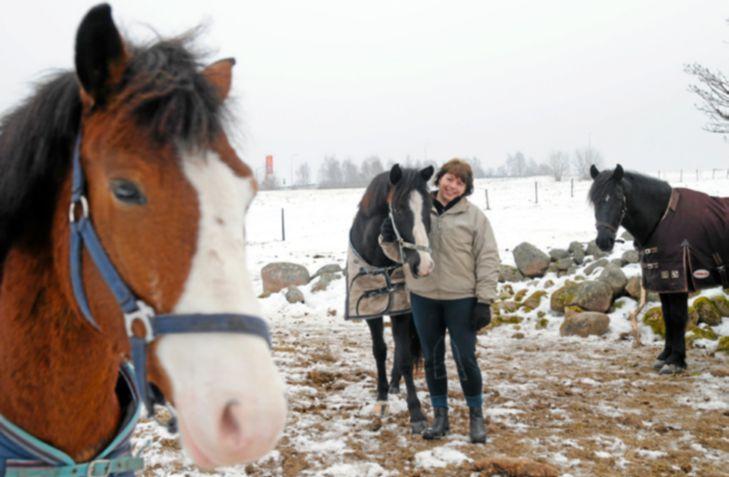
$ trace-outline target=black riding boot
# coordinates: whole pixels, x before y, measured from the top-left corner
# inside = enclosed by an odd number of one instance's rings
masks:
[[[487,439],[482,409],[479,407],[469,407],[469,429],[470,441],[473,443],[485,443]]]
[[[423,432],[423,438],[429,440],[443,438],[449,430],[448,412],[448,408],[442,408],[438,407],[434,409],[434,421],[432,426]]]

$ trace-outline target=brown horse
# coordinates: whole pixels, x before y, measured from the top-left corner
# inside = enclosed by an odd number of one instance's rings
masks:
[[[80,303],[73,277],[73,226],[80,216],[88,217],[111,264],[133,295],[160,314],[198,318],[217,313],[259,316],[259,309],[247,271],[244,232],[246,211],[257,190],[250,168],[239,159],[224,133],[224,102],[230,90],[233,60],[223,60],[202,68],[188,47],[191,37],[161,40],[147,46],[133,46],[122,39],[112,19],[109,5],[100,5],[87,12],[76,37],[75,72],[62,72],[38,87],[35,94],[0,120],[0,390],[0,423],[34,436],[37,442],[55,448],[77,463],[96,459],[125,423],[126,410],[119,393],[120,372],[130,355],[130,338],[149,345],[148,376],[155,394],[167,397],[177,412],[182,443],[197,464],[205,468],[253,461],[273,448],[284,425],[286,409],[283,383],[262,333],[222,333],[230,328],[189,328],[183,333],[152,337],[144,327],[146,318],[123,312],[99,266],[85,253],[78,272],[87,303]],[[75,156],[85,177],[85,197],[72,199],[72,164]]]

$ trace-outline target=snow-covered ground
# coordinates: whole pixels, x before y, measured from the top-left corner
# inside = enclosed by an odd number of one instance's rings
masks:
[[[536,309],[521,313],[522,323],[491,328],[479,336],[479,359],[483,372],[489,442],[481,447],[467,443],[467,412],[451,360],[448,356],[452,433],[442,441],[429,442],[408,434],[407,410],[402,396],[391,396],[388,413],[382,420],[374,416],[374,363],[368,329],[363,323],[343,321],[344,280],[336,280],[327,290],[316,292],[304,285],[305,304],[289,304],[280,293],[261,300],[264,313],[272,324],[276,360],[287,380],[290,412],[286,430],[278,448],[256,464],[220,470],[214,475],[324,475],[328,476],[449,475],[490,475],[497,460],[520,458],[539,470],[519,475],[550,475],[549,468],[562,475],[729,475],[729,358],[713,351],[716,342],[700,341],[688,352],[689,372],[675,377],[659,376],[649,367],[662,344],[646,325],[640,329],[646,346],[636,349],[624,335],[631,329],[626,318],[636,303],[627,297],[610,314],[610,332],[601,338],[562,338],[558,331],[563,318],[551,312],[547,298]],[[260,192],[248,214],[249,263],[257,290],[261,290],[259,270],[272,261],[292,261],[306,266],[312,273],[327,263],[344,263],[348,231],[363,189]],[[479,180],[471,201],[485,210],[485,188],[492,206],[486,212],[495,231],[503,263],[514,263],[510,250],[525,239],[543,249],[566,248],[571,240],[586,242],[595,237],[593,212],[585,200],[589,182],[575,182],[574,198],[570,194],[570,182],[555,183],[550,178],[538,178],[538,200],[535,204],[534,179]],[[200,475],[180,453],[176,441],[150,422],[137,431],[137,445],[149,441],[143,453],[150,464],[144,475]],[[687,182],[673,185],[695,188],[716,195],[729,195],[729,179],[709,179],[710,171],[698,182],[686,172]],[[550,274],[541,279],[513,285],[514,291],[543,289],[552,293],[565,279]],[[430,414],[424,378],[415,380],[424,409]],[[713,331],[729,336],[729,317]],[[281,242],[281,209],[285,212],[286,240]],[[640,273],[638,265],[623,268],[628,275]],[[549,320],[545,329],[536,327],[540,317]],[[620,244],[614,253],[618,256],[631,245]]]

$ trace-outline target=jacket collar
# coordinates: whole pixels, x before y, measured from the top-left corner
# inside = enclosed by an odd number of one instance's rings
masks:
[[[455,214],[459,214],[464,212],[468,209],[470,205],[467,197],[461,197],[456,204],[444,211],[440,216]],[[436,216],[438,213],[435,205],[433,205],[432,211]],[[433,201],[438,200],[434,198]]]

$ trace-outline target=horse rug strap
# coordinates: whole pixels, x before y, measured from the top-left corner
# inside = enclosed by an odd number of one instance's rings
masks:
[[[672,192],[668,207],[662,219],[641,250],[641,262],[644,287],[648,290],[661,293],[683,293],[715,286],[729,287],[729,278],[726,267],[729,262],[729,198],[721,198],[684,188],[676,188]]]
[[[369,264],[355,251],[354,247],[350,244],[347,255],[345,319],[365,319],[378,318],[384,315],[392,316],[409,313],[411,308],[408,291],[405,286],[405,278],[402,265],[396,265],[385,267],[376,267]]]
[[[0,476],[11,477],[70,477],[95,476],[134,477],[136,471],[142,470],[144,463],[141,457],[132,455],[130,440],[131,436],[140,416],[140,398],[134,383],[134,372],[129,364],[124,364],[121,369],[116,391],[124,412],[119,430],[108,446],[91,461],[79,464],[62,451],[38,439],[0,415]]]

